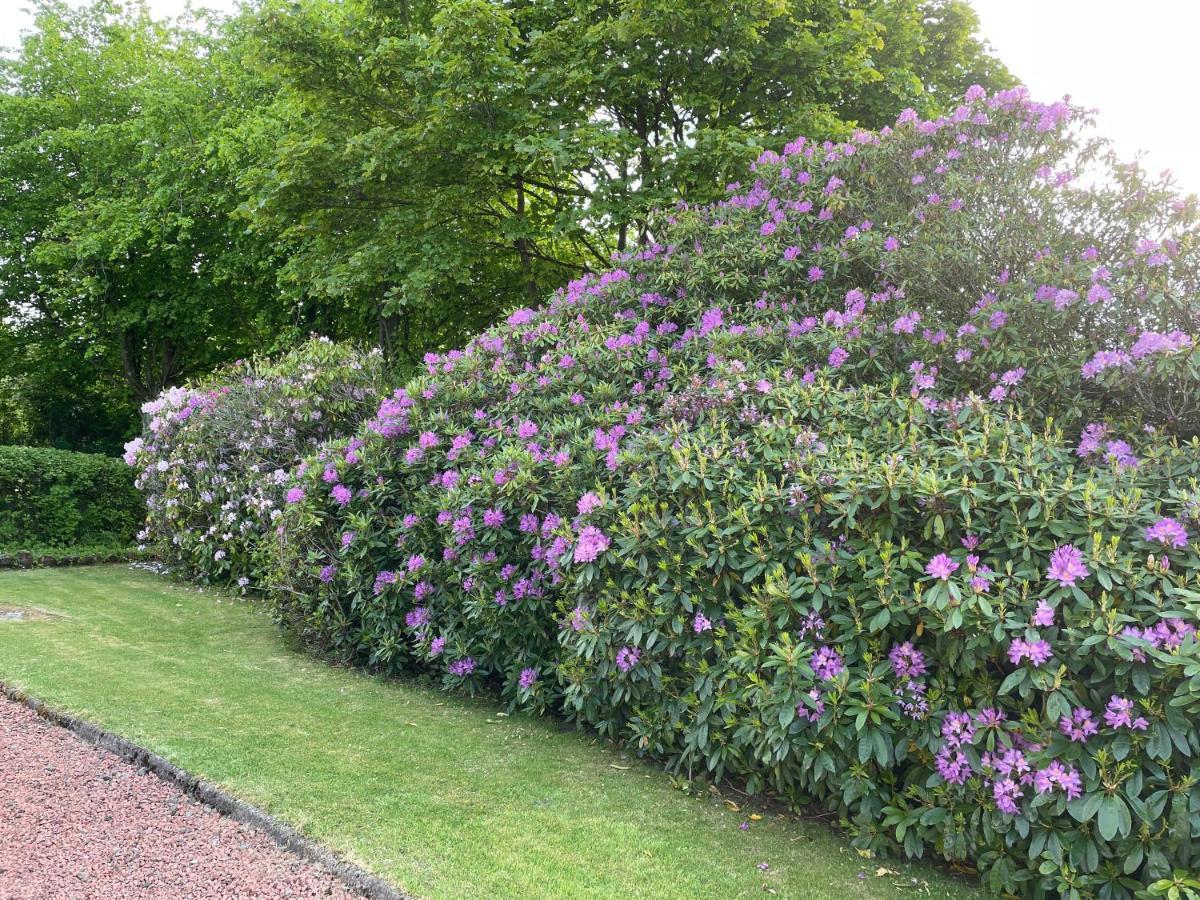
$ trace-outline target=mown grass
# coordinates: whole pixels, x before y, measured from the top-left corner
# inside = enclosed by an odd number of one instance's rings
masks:
[[[34,608],[50,615],[0,621],[0,679],[141,744],[265,809],[414,895],[425,897],[623,898],[788,896],[799,898],[975,896],[976,887],[933,868],[863,858],[820,823],[769,813],[758,821],[710,796],[690,796],[672,786],[666,774],[584,733],[569,731],[550,721],[502,714],[495,703],[448,695],[433,688],[333,667],[289,649],[261,609],[215,592],[190,588],[123,566],[0,572],[0,607]]]

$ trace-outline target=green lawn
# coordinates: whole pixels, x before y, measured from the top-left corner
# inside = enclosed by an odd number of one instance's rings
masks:
[[[0,606],[42,611],[19,620],[0,617],[0,679],[139,743],[256,804],[414,895],[425,897],[745,897],[771,890],[788,897],[976,896],[975,886],[926,867],[863,859],[820,824],[770,814],[740,831],[749,813],[674,790],[665,774],[584,733],[566,731],[549,721],[501,714],[494,703],[451,696],[434,689],[333,667],[288,649],[264,611],[215,592],[184,587],[120,565],[0,573]]]

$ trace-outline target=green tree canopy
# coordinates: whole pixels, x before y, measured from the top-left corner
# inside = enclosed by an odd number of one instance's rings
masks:
[[[311,331],[380,344],[400,367],[412,367],[424,351],[457,344],[514,304],[531,303],[568,280],[656,240],[654,211],[705,202],[761,151],[802,134],[822,140],[890,122],[906,105],[933,115],[972,81],[994,88],[1012,80],[976,35],[976,18],[963,0],[754,0],[737,4],[667,0],[258,0],[229,20],[197,14],[171,23],[153,21],[140,1],[101,0],[79,10],[62,0],[37,0],[34,28],[0,70],[0,346],[8,348],[0,368],[24,412],[7,414],[1,431],[72,446],[112,443],[132,428],[137,404],[170,385],[255,349],[286,348]]]
[[[35,394],[48,388],[74,402],[105,392],[127,420],[131,402],[151,398],[166,386],[241,353],[255,345],[255,324],[273,304],[273,248],[229,215],[239,203],[232,174],[222,163],[215,140],[221,121],[240,105],[236,81],[227,77],[215,37],[203,18],[174,26],[153,21],[143,7],[104,2],[78,10],[59,0],[38,3],[34,29],[0,71],[0,289],[3,293],[3,332],[22,352],[0,363],[0,373],[20,376]]]
[[[960,0],[844,3],[839,0],[754,0],[750,3],[574,0],[444,0],[435,4],[399,0],[267,0],[244,32],[263,73],[278,84],[277,101],[265,112],[275,147],[245,172],[242,183],[256,227],[279,235],[290,246],[283,276],[296,292],[380,314],[385,336],[402,329],[402,348],[411,353],[475,330],[507,306],[653,239],[652,210],[714,200],[713,188],[742,170],[766,146],[802,134],[820,138],[844,137],[856,126],[879,127],[909,104],[931,115],[974,80],[993,88],[1011,83],[1011,77],[975,36],[974,12]]]

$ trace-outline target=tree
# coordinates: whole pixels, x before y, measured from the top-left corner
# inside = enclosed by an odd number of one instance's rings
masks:
[[[545,290],[653,239],[652,210],[716,199],[712,189],[743,168],[763,147],[804,133],[819,139],[846,135],[856,125],[881,126],[910,103],[932,113],[967,72],[994,88],[1012,80],[974,37],[970,9],[960,2],[843,3],[838,0],[755,0],[749,3],[581,0],[446,0],[442,2],[269,0],[243,31],[264,74],[278,82],[279,98],[264,115],[276,137],[274,148],[242,179],[256,227],[276,234],[290,247],[283,275],[291,289],[316,305],[344,303],[362,320],[377,315],[381,337],[399,323],[401,355],[455,342],[513,303],[530,302]]]
[[[207,23],[201,18],[181,26],[154,22],[143,6],[104,1],[77,11],[61,0],[43,0],[35,9],[35,30],[24,39],[19,54],[0,70],[0,287],[5,332],[28,351],[0,364],[11,375],[24,365],[26,380],[47,383],[45,367],[67,366],[76,382],[103,384],[134,402],[145,401],[176,381],[254,347],[263,309],[273,302],[272,249],[229,216],[238,203],[232,178],[215,152],[214,131],[237,98]]]

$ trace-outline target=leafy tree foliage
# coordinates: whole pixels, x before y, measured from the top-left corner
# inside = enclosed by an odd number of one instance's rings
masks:
[[[276,145],[242,180],[258,227],[278,233],[291,247],[284,276],[297,292],[381,315],[380,338],[409,354],[472,332],[515,301],[531,301],[572,275],[604,265],[613,253],[653,242],[652,210],[716,199],[714,193],[776,137],[798,133],[844,138],[855,124],[879,127],[908,104],[932,115],[971,81],[1001,87],[1011,78],[974,37],[975,15],[961,2],[842,3],[831,0],[764,0],[735,4],[717,2],[546,0],[507,4],[481,0],[417,3],[382,0],[269,2],[249,28],[264,73],[279,82],[279,100],[267,111]]]
[[[753,0],[745,3],[585,0],[261,0],[230,21],[199,16],[172,23],[154,22],[140,3],[100,0],[78,11],[63,0],[38,0],[34,29],[0,70],[0,342],[15,349],[0,366],[22,398],[20,415],[5,413],[4,429],[34,441],[107,448],[134,429],[136,406],[162,389],[254,350],[293,347],[310,332],[379,344],[395,366],[412,369],[424,351],[456,345],[512,305],[531,302],[585,272],[602,268],[613,253],[652,246],[657,232],[652,210],[713,201],[715,191],[782,134],[844,139],[856,125],[880,126],[907,105],[932,116],[970,81],[998,88],[1012,79],[975,36],[976,20],[964,0]]]
[[[44,438],[78,444],[130,429],[132,404],[155,397],[165,386],[243,352],[256,341],[255,325],[273,306],[272,248],[229,216],[237,204],[233,181],[211,140],[223,117],[240,99],[221,68],[222,58],[202,21],[180,28],[154,22],[144,10],[104,2],[79,11],[57,0],[38,6],[35,30],[25,38],[19,55],[3,65],[4,90],[0,95],[0,279],[4,300],[3,340],[20,350],[3,363],[33,397],[43,397],[35,417]]]

